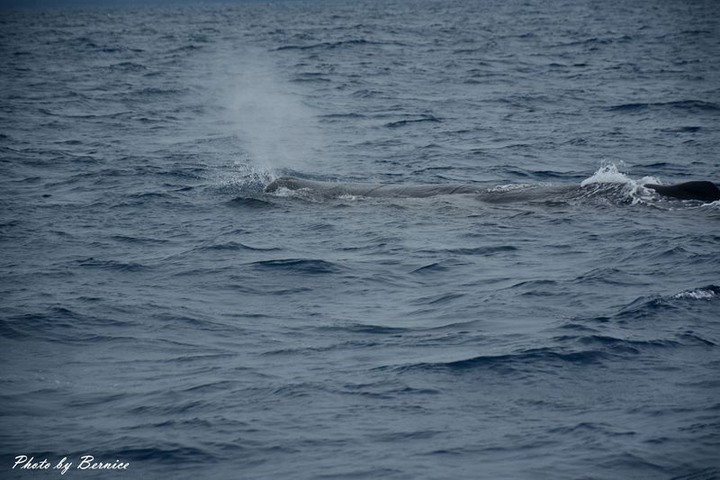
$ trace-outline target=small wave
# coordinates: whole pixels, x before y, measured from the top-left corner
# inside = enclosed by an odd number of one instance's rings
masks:
[[[448,293],[419,298],[412,302],[413,304],[420,305],[429,305],[436,306],[451,303],[458,299],[465,297],[467,295],[464,293],[457,293]]]
[[[634,103],[622,104],[608,107],[608,111],[623,112],[634,112],[657,108],[666,109],[675,109],[686,110],[691,112],[704,111],[720,111],[720,105],[715,103],[695,100],[682,100],[684,101],[662,102]]]
[[[184,93],[183,91],[175,89],[170,89],[166,88],[166,89],[151,87],[147,87],[135,92],[137,95],[144,96],[173,96]]]
[[[346,40],[334,42],[324,42],[306,45],[286,45],[275,48],[276,51],[293,50],[301,50],[328,49],[332,49],[349,46],[357,46],[379,44],[376,42],[371,42],[364,39],[349,39],[351,40]]]
[[[384,94],[382,91],[367,89],[361,89],[352,93],[351,96],[358,98],[367,98],[380,97]]]
[[[112,335],[100,335],[87,327],[100,325],[104,327],[111,326],[126,326],[125,322],[105,316],[100,317],[90,316],[75,310],[61,306],[52,306],[42,311],[9,316],[4,320],[0,322],[0,333],[6,338],[41,338],[51,342],[72,343],[83,343],[100,339],[107,341],[126,341],[127,337]]]
[[[133,262],[123,262],[112,260],[100,260],[93,257],[88,257],[88,258],[80,260],[76,262],[80,267],[91,268],[97,268],[107,270],[126,272],[137,272],[146,270],[150,267],[139,263]]]
[[[294,76],[293,81],[296,82],[303,82],[307,83],[318,82],[322,82],[327,83],[333,81],[323,73],[319,72],[307,72],[305,73],[301,73]]]
[[[117,71],[125,73],[131,73],[135,72],[146,71],[147,67],[141,64],[136,63],[128,61],[126,62],[122,62],[114,64],[109,67],[111,71]]]
[[[560,344],[574,344],[581,345],[585,347],[592,346],[598,347],[607,351],[617,353],[622,353],[639,354],[642,350],[653,349],[675,348],[681,344],[678,341],[666,339],[622,339],[607,335],[593,334],[588,335],[564,335],[553,339]]]
[[[161,239],[155,238],[126,235],[114,235],[109,238],[117,241],[125,243],[145,245],[160,244],[165,244],[170,241],[166,239]]]
[[[341,119],[363,119],[367,116],[359,113],[351,112],[346,113],[337,113],[321,115],[318,118],[330,120]]]
[[[440,254],[462,255],[465,256],[489,256],[501,253],[518,251],[517,247],[510,245],[495,245],[491,246],[469,247],[464,247],[444,249],[420,250],[421,253]]]
[[[431,115],[426,115],[419,118],[413,119],[401,120],[385,124],[385,127],[390,128],[396,128],[404,126],[415,123],[429,122],[438,123],[442,121],[438,118]]]
[[[713,301],[720,296],[720,287],[713,285],[699,288],[691,289],[672,295],[665,296],[655,295],[639,297],[621,309],[610,317],[603,317],[603,322],[611,319],[620,323],[636,322],[656,319],[687,318],[693,316],[701,320],[707,318],[707,314],[703,312],[703,306],[705,302]]]
[[[529,368],[536,368],[542,365],[562,363],[581,366],[598,363],[608,355],[600,350],[570,351],[557,351],[551,348],[537,348],[509,354],[499,355],[481,355],[464,359],[445,362],[425,362],[408,365],[398,368],[402,370],[428,370],[432,371],[445,370],[459,372],[471,370],[493,370],[497,369],[509,371],[523,371]]]
[[[351,323],[353,324],[342,325],[324,326],[318,327],[318,330],[327,331],[339,332],[344,335],[349,333],[354,334],[387,335],[401,335],[407,332],[408,329],[400,327],[392,327],[381,325],[377,325],[361,323]]]
[[[478,256],[488,256],[493,255],[498,253],[509,252],[513,252],[518,250],[518,248],[514,246],[510,245],[501,245],[497,246],[492,246],[468,248],[461,248],[449,249],[445,252],[452,254]]]
[[[704,127],[696,126],[685,126],[681,127],[660,128],[656,130],[666,133],[696,133],[701,131],[705,129]]]
[[[264,248],[262,247],[256,247],[250,246],[239,242],[231,241],[230,242],[210,245],[208,246],[200,247],[199,250],[210,250],[208,251],[216,250],[239,251],[243,250],[254,251],[277,251],[281,248],[273,247]]]
[[[192,44],[188,44],[174,49],[169,50],[167,53],[170,54],[175,54],[195,51],[197,50],[201,50],[203,47],[199,45]]]
[[[255,208],[253,209],[262,208],[270,208],[274,206],[273,204],[267,201],[255,198],[249,197],[238,196],[226,202],[226,205],[234,207]]]
[[[342,270],[342,267],[332,262],[318,259],[277,259],[273,260],[260,261],[251,263],[256,268],[285,271],[298,273],[311,274],[322,274],[337,273]]]
[[[449,268],[437,262],[435,262],[430,264],[419,267],[415,269],[410,272],[412,274],[423,274],[436,272],[440,272],[449,270]]]
[[[109,457],[115,456],[115,457],[138,462],[153,462],[172,463],[177,462],[188,463],[205,464],[218,460],[215,456],[209,452],[198,448],[177,446],[175,448],[168,446],[168,448],[160,448],[156,447],[152,448],[129,448],[113,452]],[[99,454],[98,458],[103,458]]]
[[[704,469],[674,477],[670,480],[717,480],[720,476],[720,468],[714,467],[710,467]]]
[[[635,321],[655,317],[664,312],[676,309],[671,303],[659,296],[643,297],[638,298],[625,307],[614,317],[622,322],[630,320]]]
[[[172,198],[172,195],[162,192],[149,191],[145,192],[139,192],[128,195],[128,198],[144,200],[145,199],[151,199],[158,198],[163,199]]]

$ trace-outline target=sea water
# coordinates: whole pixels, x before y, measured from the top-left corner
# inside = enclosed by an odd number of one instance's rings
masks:
[[[0,11],[0,415],[0,478],[312,479],[327,478],[448,479],[719,478],[720,472],[720,208],[715,204],[661,198],[641,186],[647,181],[669,183],[699,179],[720,180],[720,7],[713,1],[666,2],[365,0],[359,2],[310,0],[173,6]],[[499,193],[494,202],[463,195],[416,199],[313,196],[307,192],[264,193],[264,186],[282,174],[325,181],[412,184],[474,183]],[[518,189],[582,185],[586,194],[529,199],[511,195]]]

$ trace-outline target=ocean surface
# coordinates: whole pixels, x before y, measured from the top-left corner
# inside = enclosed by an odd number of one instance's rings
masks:
[[[566,1],[301,0],[134,8],[0,10],[0,478],[45,479],[715,479],[720,478],[720,203],[662,199],[641,184],[720,179],[720,3],[713,1]],[[409,184],[474,183],[499,193],[492,202],[469,194],[416,198],[317,197],[308,191],[264,193],[264,187],[283,174],[321,181]],[[530,197],[512,194],[519,189],[584,185],[583,195]],[[79,469],[84,454],[101,463],[125,464],[125,470]],[[46,460],[49,470],[20,468]],[[63,458],[73,464],[64,474],[56,468]]]

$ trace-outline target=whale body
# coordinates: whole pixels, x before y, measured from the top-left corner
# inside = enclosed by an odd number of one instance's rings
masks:
[[[327,198],[335,198],[345,195],[369,197],[421,198],[441,195],[464,194],[475,194],[483,198],[495,201],[533,199],[549,195],[591,188],[592,184],[586,187],[576,186],[558,186],[550,187],[542,186],[526,187],[501,191],[474,184],[448,184],[412,185],[357,183],[339,183],[310,180],[293,177],[280,177],[272,182],[265,188],[265,192],[272,193],[284,188],[291,190],[306,190]],[[646,184],[645,187],[651,189],[662,196],[685,200],[697,200],[708,202],[720,200],[720,189],[711,181],[692,181],[671,185]]]
[[[272,182],[265,188],[265,192],[270,193],[275,192],[281,188],[292,190],[298,190],[305,189],[329,197],[335,197],[346,195],[369,197],[385,197],[418,198],[441,195],[478,193],[486,189],[476,186],[463,184],[433,185],[403,185],[359,183],[341,183],[325,182],[302,179],[294,177],[281,177]]]
[[[720,200],[720,190],[714,183],[707,181],[691,181],[673,185],[666,185],[646,184],[645,187],[654,190],[660,195],[684,200],[699,200],[705,202],[712,202]]]

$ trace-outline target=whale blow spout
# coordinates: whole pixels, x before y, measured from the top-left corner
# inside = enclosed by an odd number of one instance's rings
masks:
[[[646,184],[645,187],[655,190],[659,195],[685,200],[700,200],[704,202],[711,202],[720,200],[720,189],[713,183],[709,181],[692,181],[673,185],[666,185]]]

